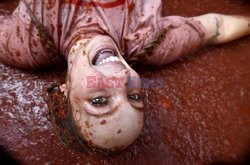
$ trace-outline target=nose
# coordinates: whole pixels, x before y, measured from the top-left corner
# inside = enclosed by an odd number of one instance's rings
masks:
[[[113,78],[119,79],[120,78],[124,78],[130,76],[130,73],[128,69],[122,69],[121,71],[113,73],[111,76]]]
[[[114,79],[118,80],[120,83],[122,82],[122,84],[119,85],[126,86],[130,77],[130,71],[127,69],[123,69],[119,72],[117,72],[111,75],[113,76],[110,76]]]

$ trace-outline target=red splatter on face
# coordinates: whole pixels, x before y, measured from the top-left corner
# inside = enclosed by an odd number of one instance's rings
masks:
[[[105,125],[107,122],[107,121],[103,119],[100,123],[101,125]]]
[[[88,122],[86,120],[85,122],[85,126],[88,128],[90,128],[90,126]]]
[[[86,51],[84,49],[83,53],[83,56],[87,55]]]
[[[120,128],[117,132],[117,134],[120,134],[122,132]]]

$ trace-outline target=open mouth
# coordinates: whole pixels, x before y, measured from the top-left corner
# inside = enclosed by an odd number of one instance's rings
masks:
[[[120,58],[116,56],[114,52],[109,50],[106,50],[102,51],[96,54],[92,61],[92,64],[95,65],[103,65],[110,64],[121,63],[121,62]]]

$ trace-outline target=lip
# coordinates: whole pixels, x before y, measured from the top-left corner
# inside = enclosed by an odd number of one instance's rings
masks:
[[[93,56],[94,55],[91,61],[92,65],[96,65],[97,67],[96,62],[101,61],[106,58],[113,56],[115,57],[119,57],[117,50],[114,49],[112,45],[107,45],[109,44],[105,45],[104,45],[96,49],[97,50],[93,52]],[[110,50],[114,52],[114,55],[106,56],[108,55],[100,55],[99,53],[103,51],[104,51],[106,50]]]

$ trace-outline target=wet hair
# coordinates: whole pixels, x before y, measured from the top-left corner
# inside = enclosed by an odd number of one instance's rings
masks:
[[[53,84],[47,89],[48,97],[49,95],[48,103],[48,107],[49,109],[47,117],[48,119],[51,123],[57,135],[63,143],[64,143],[68,146],[78,151],[86,153],[90,153],[92,151],[104,154],[104,155],[108,155],[113,154],[113,151],[102,150],[102,149],[97,148],[92,144],[84,139],[80,133],[78,128],[79,128],[75,122],[72,113],[72,108],[69,97],[66,98],[66,97],[63,92],[61,92],[59,85],[55,84]]]
[[[49,111],[47,116],[49,121],[50,121],[55,131],[59,137],[62,141],[64,143],[72,148],[82,152],[89,152],[90,148],[89,148],[87,143],[79,133],[76,124],[73,119],[72,112],[71,104],[69,99],[67,99],[63,92],[62,93],[60,89],[58,84],[53,84],[52,86],[47,89],[48,95],[49,95],[48,104]]]

